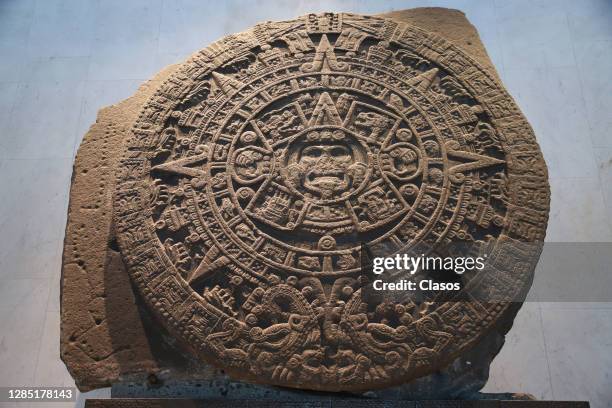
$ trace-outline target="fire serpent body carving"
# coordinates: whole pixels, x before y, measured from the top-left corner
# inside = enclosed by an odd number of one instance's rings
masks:
[[[224,368],[235,377],[272,384],[323,390],[362,390],[401,383],[440,368],[476,342],[505,310],[509,302],[481,300],[457,301],[435,297],[422,301],[367,301],[361,293],[368,280],[360,266],[360,242],[401,250],[423,244],[434,249],[460,238],[489,256],[485,270],[466,279],[471,296],[479,290],[515,296],[528,288],[539,252],[547,221],[549,196],[546,169],[530,126],[496,80],[455,46],[428,32],[389,20],[346,14],[311,15],[290,21],[259,24],[250,31],[227,37],[194,55],[160,89],[142,111],[122,161],[114,209],[120,247],[136,286],[161,322],[200,358]]]

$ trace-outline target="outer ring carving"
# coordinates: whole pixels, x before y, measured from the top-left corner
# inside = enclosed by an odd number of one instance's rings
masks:
[[[157,236],[149,205],[153,197],[148,177],[151,170],[151,149],[163,129],[147,121],[154,116],[160,124],[173,114],[177,102],[195,90],[193,85],[219,67],[239,57],[241,52],[257,47],[267,47],[266,38],[275,36],[282,25],[267,22],[243,33],[226,37],[192,56],[158,91],[147,104],[133,129],[119,169],[118,190],[115,199],[115,215],[120,247],[132,279],[147,305],[166,328],[201,359],[225,369],[235,377],[269,384],[325,390],[363,390],[394,385],[428,374],[445,365],[475,344],[507,309],[511,302],[492,299],[488,302],[449,301],[433,305],[430,311],[413,323],[414,335],[424,337],[424,332],[434,333],[437,326],[453,327],[452,336],[436,354],[417,356],[409,367],[400,367],[401,350],[386,350],[383,375],[371,372],[347,380],[327,374],[318,374],[317,379],[301,379],[288,375],[291,367],[278,367],[278,375],[257,370],[267,364],[266,355],[260,351],[255,357],[224,346],[226,338],[245,335],[255,343],[266,336],[260,328],[247,326],[197,294],[185,281],[175,278],[181,274],[169,258]],[[509,198],[503,233],[493,244],[484,275],[507,280],[505,299],[519,299],[529,288],[544,236],[548,217],[549,197],[546,168],[532,129],[511,98],[493,76],[458,47],[438,36],[413,26],[379,18],[342,14],[328,14],[325,18],[335,21],[357,21],[378,29],[373,36],[383,41],[396,44],[436,63],[459,81],[477,101],[492,121],[505,155]],[[279,299],[292,299],[294,313],[286,323],[286,328],[300,338],[316,331],[319,314],[294,286],[278,281],[274,291],[264,291],[258,302],[271,305]],[[358,342],[364,322],[360,321],[358,289],[344,308],[341,329],[354,342]],[[282,24],[304,28],[311,26],[318,17],[311,15]],[[452,326],[460,319],[471,314],[478,314],[477,325]],[[298,364],[289,346],[282,357],[289,364]],[[213,158],[215,153],[203,145],[198,151],[203,157]],[[313,71],[320,62],[316,59],[303,68],[305,72]],[[345,70],[343,61],[335,61],[335,70]],[[398,338],[407,338],[409,333],[393,333]],[[193,177],[192,184],[208,181]],[[462,174],[449,174],[459,182]],[[478,279],[475,284],[486,285],[486,280]],[[240,267],[227,265],[238,274]],[[265,287],[271,283],[262,279],[260,283]],[[366,360],[358,356],[357,366]],[[471,287],[472,293],[479,293],[479,288]],[[453,149],[453,144],[440,148]],[[328,30],[334,34],[332,23]]]

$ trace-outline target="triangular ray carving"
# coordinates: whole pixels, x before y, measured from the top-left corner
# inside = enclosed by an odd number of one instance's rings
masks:
[[[151,169],[153,170],[166,172],[184,175],[192,177],[201,177],[207,174],[200,168],[190,167],[188,166],[200,163],[208,159],[208,151],[206,148],[204,152],[193,156],[183,158],[155,166]]]
[[[456,141],[450,141],[446,143],[447,153],[448,157],[451,157],[461,159],[462,163],[456,164],[450,167],[448,172],[450,180],[454,182],[462,182],[465,178],[465,172],[505,163],[505,161],[476,153],[458,150],[460,144]]]
[[[213,246],[207,252],[196,269],[192,271],[187,280],[191,284],[199,280],[209,277],[213,275],[221,268],[226,265],[230,262],[228,258],[224,256],[219,256],[219,249]]]
[[[334,102],[331,97],[326,91],[320,97],[313,111],[311,118],[309,122],[309,126],[331,125],[342,126],[342,120]]]
[[[407,81],[408,84],[415,86],[418,90],[423,91],[427,91],[435,79],[438,72],[438,68],[433,68]]]
[[[230,96],[240,89],[244,85],[243,83],[228,76],[217,72],[212,72],[212,77],[215,84],[218,89],[228,96]]]
[[[316,49],[313,61],[309,63],[304,63],[301,67],[302,72],[320,72],[343,71],[348,70],[348,64],[346,63],[337,61],[333,46],[330,43],[325,33],[322,37],[320,42]]]

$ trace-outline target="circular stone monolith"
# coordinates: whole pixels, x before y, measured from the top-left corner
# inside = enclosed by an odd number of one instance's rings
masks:
[[[331,13],[259,25],[246,32],[227,37],[200,51],[179,67],[144,105],[120,162],[114,213],[119,245],[131,278],[151,311],[169,332],[201,359],[225,370],[233,377],[260,383],[329,391],[360,391],[400,384],[442,368],[474,346],[529,287],[546,228],[549,202],[546,168],[530,126],[495,77],[454,44],[414,26],[383,18]],[[461,291],[422,293],[420,298],[369,295],[373,277],[363,269],[363,249],[381,252],[446,253],[451,243],[469,243],[470,252],[486,258],[485,269],[460,276]]]

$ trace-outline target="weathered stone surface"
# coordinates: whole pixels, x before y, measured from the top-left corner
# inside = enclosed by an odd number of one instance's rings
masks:
[[[112,222],[112,199],[115,187],[115,170],[126,139],[126,134],[137,117],[144,102],[152,95],[159,83],[173,71],[170,67],[142,86],[135,96],[121,103],[101,110],[95,123],[84,138],[75,160],[63,257],[61,303],[61,356],[80,389],[85,390],[107,386],[123,374],[135,371],[154,371],[157,367],[156,361],[151,355],[128,277],[116,244]]]
[[[428,7],[402,10],[381,14],[380,17],[389,18],[405,23],[414,25],[425,30],[442,36],[447,40],[458,46],[473,58],[481,67],[486,69],[499,80],[497,73],[482,43],[475,27],[469,23],[465,16],[461,11],[452,9]]]
[[[110,214],[114,190],[120,245],[134,281],[149,308],[185,349],[241,378],[256,382],[325,390],[365,390],[398,384],[443,369],[435,382],[424,377],[402,390],[456,395],[477,390],[485,383],[489,360],[497,353],[517,308],[498,302],[390,303],[394,318],[361,298],[356,241],[345,237],[351,234],[379,241],[436,243],[439,237],[466,237],[482,243],[487,235],[499,238],[488,277],[497,277],[506,296],[519,298],[529,285],[540,245],[519,246],[519,242],[541,242],[549,209],[546,170],[531,130],[501,86],[473,27],[456,10],[414,9],[389,15],[443,35],[461,48],[420,29],[388,20],[348,15],[311,16],[290,22],[265,24],[212,45],[181,66],[168,68],[129,100],[103,111],[82,145],[75,166],[63,267],[62,356],[82,389],[96,388],[133,373],[153,373],[169,367],[181,375],[211,378],[216,373],[205,365],[193,370],[188,358],[170,362],[148,345],[159,333],[155,326],[144,329],[122,263],[118,256]],[[263,79],[252,87],[254,99],[237,90],[261,72]],[[221,107],[235,98],[238,111]],[[279,64],[287,64],[287,70],[272,73]],[[117,165],[127,141],[131,147]],[[262,91],[273,77],[278,83]],[[117,167],[120,185],[114,183]]]

